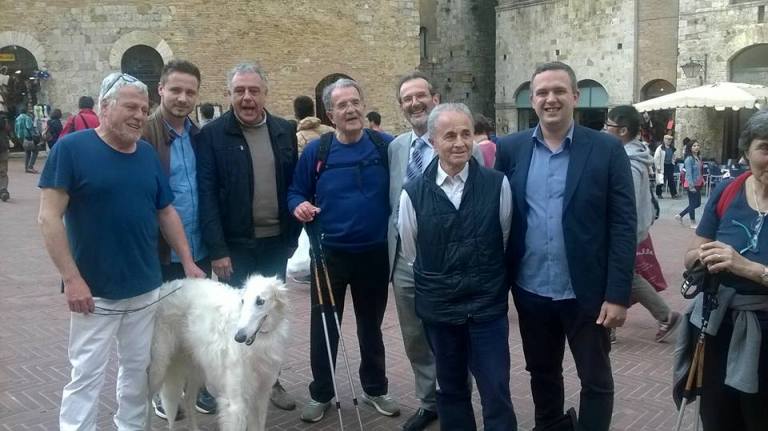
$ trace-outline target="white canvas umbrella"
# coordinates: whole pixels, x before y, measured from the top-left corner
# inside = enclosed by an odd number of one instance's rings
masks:
[[[768,87],[760,85],[726,82],[720,82],[675,92],[635,104],[634,107],[641,112],[681,108],[687,108],[706,107],[721,111],[728,109],[738,110],[742,108],[753,109],[759,109],[768,105]]]

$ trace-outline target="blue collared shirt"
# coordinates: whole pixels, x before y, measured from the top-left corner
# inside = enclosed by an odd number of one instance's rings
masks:
[[[165,125],[172,140],[170,151],[170,175],[169,182],[174,195],[173,205],[181,219],[193,258],[196,262],[207,256],[207,252],[202,242],[198,213],[198,193],[196,173],[196,160],[190,137],[191,122],[188,118],[185,122],[183,134],[179,135],[166,121]],[[172,249],[171,254],[171,262],[180,262],[179,256]]]
[[[562,222],[565,188],[574,128],[572,124],[566,137],[559,149],[553,153],[545,144],[540,128],[536,127],[532,136],[533,150],[528,173],[525,197],[528,206],[527,227],[525,238],[525,253],[522,259],[517,281],[519,286],[529,292],[556,300],[576,298],[571,283],[564,239]]]

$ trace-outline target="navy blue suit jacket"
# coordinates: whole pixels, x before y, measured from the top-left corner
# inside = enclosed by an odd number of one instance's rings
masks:
[[[586,311],[597,316],[603,301],[628,306],[630,295],[636,247],[636,209],[629,160],[621,144],[615,137],[580,126],[575,126],[571,145],[563,205],[562,223],[571,283],[578,301]],[[527,227],[528,206],[526,200],[526,187],[533,147],[533,128],[501,138],[498,145],[496,168],[506,174],[512,187],[514,206],[511,231],[507,252],[510,280],[513,289],[518,288],[515,283],[518,268],[525,251],[525,238]]]

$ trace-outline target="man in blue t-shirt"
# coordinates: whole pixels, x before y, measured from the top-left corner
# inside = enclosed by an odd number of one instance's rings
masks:
[[[204,277],[205,273],[195,265],[178,215],[171,203],[174,196],[155,152],[150,145],[140,139],[142,128],[147,119],[148,99],[146,86],[130,75],[113,72],[103,80],[99,99],[101,122],[100,127],[70,134],[60,140],[50,154],[39,183],[42,192],[39,218],[47,250],[62,276],[64,290],[71,312],[69,359],[72,366],[72,378],[64,389],[60,414],[60,430],[95,429],[98,399],[113,338],[117,340],[119,368],[117,385],[118,408],[113,421],[119,430],[144,429],[147,407],[147,375],[154,324],[154,307],[146,307],[158,299],[158,288],[162,281],[157,251],[158,234],[162,233],[179,256],[187,277]],[[131,313],[110,310],[139,310]]]
[[[386,307],[388,292],[387,222],[389,214],[388,179],[385,145],[389,143],[377,132],[364,129],[364,104],[362,92],[357,82],[347,79],[340,79],[323,90],[323,103],[336,129],[324,158],[319,152],[323,138],[311,142],[302,153],[295,171],[294,180],[288,191],[288,208],[297,219],[306,224],[318,220],[307,233],[320,235],[332,291],[340,314],[343,310],[346,286],[350,286],[355,311],[361,359],[360,380],[364,391],[363,400],[383,415],[392,416],[399,414],[399,405],[388,393],[381,325]],[[313,379],[309,387],[311,398],[301,413],[301,420],[316,423],[322,419],[334,394],[317,293],[316,280],[312,279],[311,295],[310,357]],[[338,343],[338,333],[330,330],[330,348],[335,354]],[[316,171],[317,164],[324,164],[321,176]]]

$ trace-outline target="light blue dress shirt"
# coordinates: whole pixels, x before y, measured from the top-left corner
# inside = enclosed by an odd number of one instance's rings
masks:
[[[166,121],[165,125],[172,140],[170,151],[170,175],[169,182],[174,195],[173,205],[180,217],[194,261],[199,261],[207,256],[207,252],[202,242],[198,211],[198,193],[196,173],[196,158],[191,143],[190,133],[191,121],[186,119],[183,133],[179,135]],[[171,262],[180,262],[179,256],[171,249]]]
[[[519,287],[534,294],[556,300],[573,299],[575,295],[571,284],[569,268],[565,247],[562,222],[565,188],[574,128],[573,123],[559,150],[552,152],[545,143],[539,125],[535,129],[532,137],[533,143],[533,150],[528,173],[525,197],[528,206],[527,221],[527,230],[525,236],[525,251],[516,282]]]

